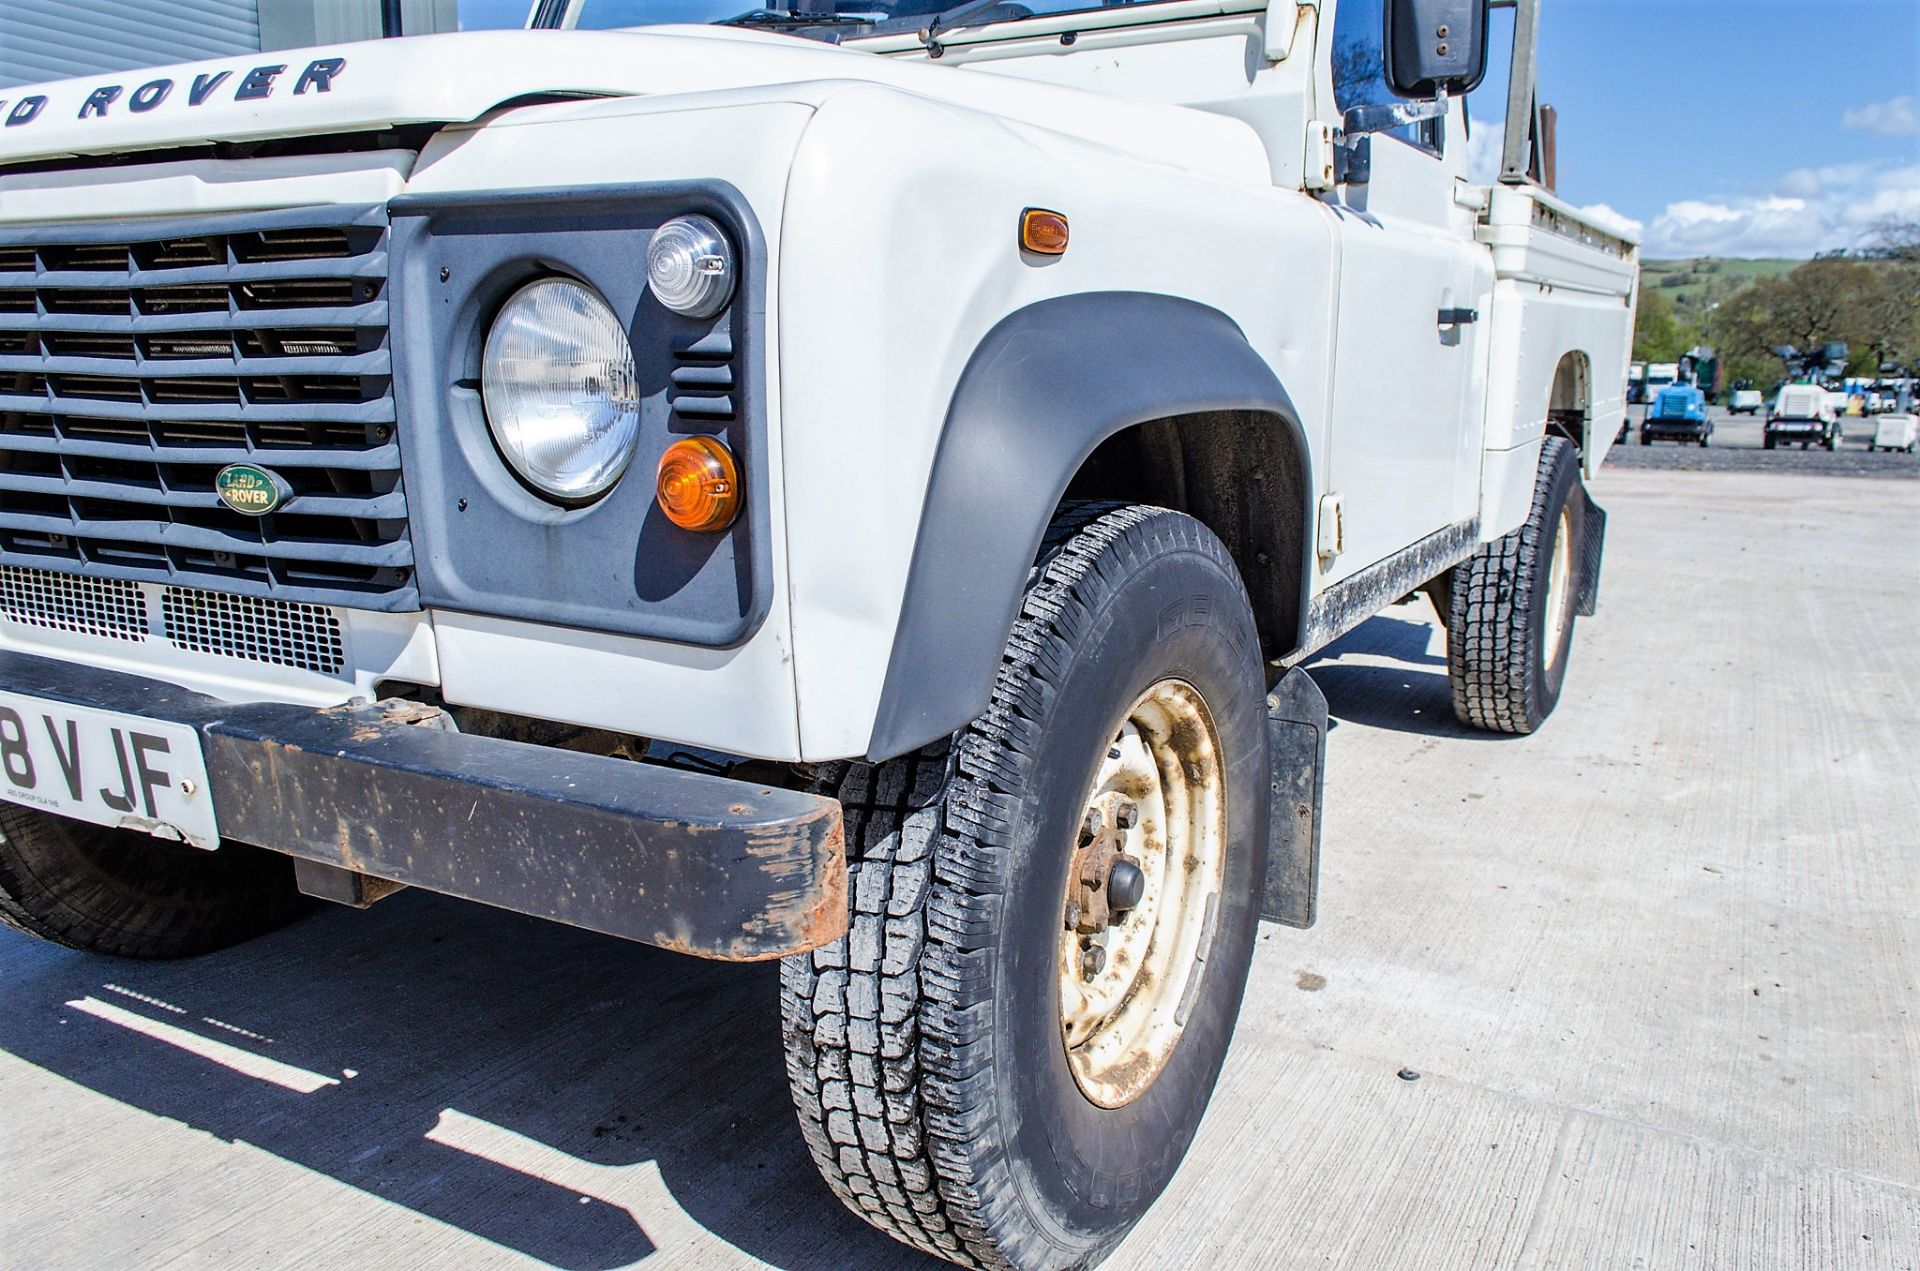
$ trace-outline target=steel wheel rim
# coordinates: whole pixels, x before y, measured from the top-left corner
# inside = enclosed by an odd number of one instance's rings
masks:
[[[1544,659],[1548,667],[1558,664],[1564,634],[1569,621],[1567,601],[1571,590],[1571,554],[1568,549],[1571,535],[1571,511],[1563,507],[1556,521],[1549,565],[1546,601],[1546,636]]]
[[[1169,678],[1152,685],[1134,702],[1102,760],[1087,800],[1087,813],[1125,799],[1138,808],[1138,823],[1122,832],[1123,852],[1138,864],[1147,881],[1141,901],[1093,937],[1074,927],[1074,904],[1085,844],[1078,845],[1069,873],[1068,906],[1057,962],[1062,1040],[1075,1081],[1089,1101],[1106,1108],[1122,1107],[1142,1094],[1172,1057],[1197,994],[1211,942],[1226,869],[1225,773],[1216,729],[1199,691],[1185,681]],[[1105,965],[1089,976],[1086,956],[1091,945],[1100,945]]]

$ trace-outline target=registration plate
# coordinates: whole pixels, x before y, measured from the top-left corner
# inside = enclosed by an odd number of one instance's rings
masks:
[[[205,848],[217,848],[219,840],[199,732],[189,726],[0,692],[0,799],[107,826],[130,828]]]

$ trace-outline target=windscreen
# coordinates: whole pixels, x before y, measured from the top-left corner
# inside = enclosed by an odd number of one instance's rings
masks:
[[[1121,0],[1103,4],[1096,0],[982,0],[957,5],[951,0],[769,0],[769,7],[757,7],[748,0],[575,0],[572,25],[580,29],[605,29],[677,23],[733,23],[752,26],[781,26],[802,34],[831,38],[922,27],[939,17],[945,29],[1068,13],[1136,6],[1156,0]]]

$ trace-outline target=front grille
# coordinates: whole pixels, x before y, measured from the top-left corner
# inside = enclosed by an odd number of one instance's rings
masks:
[[[41,570],[0,567],[0,611],[16,622],[63,631],[141,642],[148,637],[148,620],[144,593],[134,584],[123,580],[84,577]]]
[[[162,596],[163,625],[166,636],[182,648],[298,668],[332,675],[345,665],[340,623],[326,607],[169,587]]]
[[[391,611],[416,608],[388,345],[388,241],[384,209],[311,208],[164,222],[0,228],[0,562],[120,579],[201,587],[282,601]],[[228,510],[213,491],[217,472],[240,461],[278,472],[293,493],[275,512],[256,518]]]

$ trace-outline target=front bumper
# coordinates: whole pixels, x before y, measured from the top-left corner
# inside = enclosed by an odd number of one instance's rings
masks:
[[[1768,422],[1763,429],[1766,433],[1779,436],[1793,436],[1824,437],[1832,426],[1816,421],[1787,421],[1785,422]]]
[[[156,681],[13,652],[0,652],[0,687],[33,697],[190,725],[202,736],[213,804],[223,836],[343,870],[445,893],[694,955],[737,961],[769,959],[815,948],[841,936],[848,925],[842,810],[837,800],[697,773],[454,731],[444,711],[408,702],[320,709],[271,703],[234,705]]]

